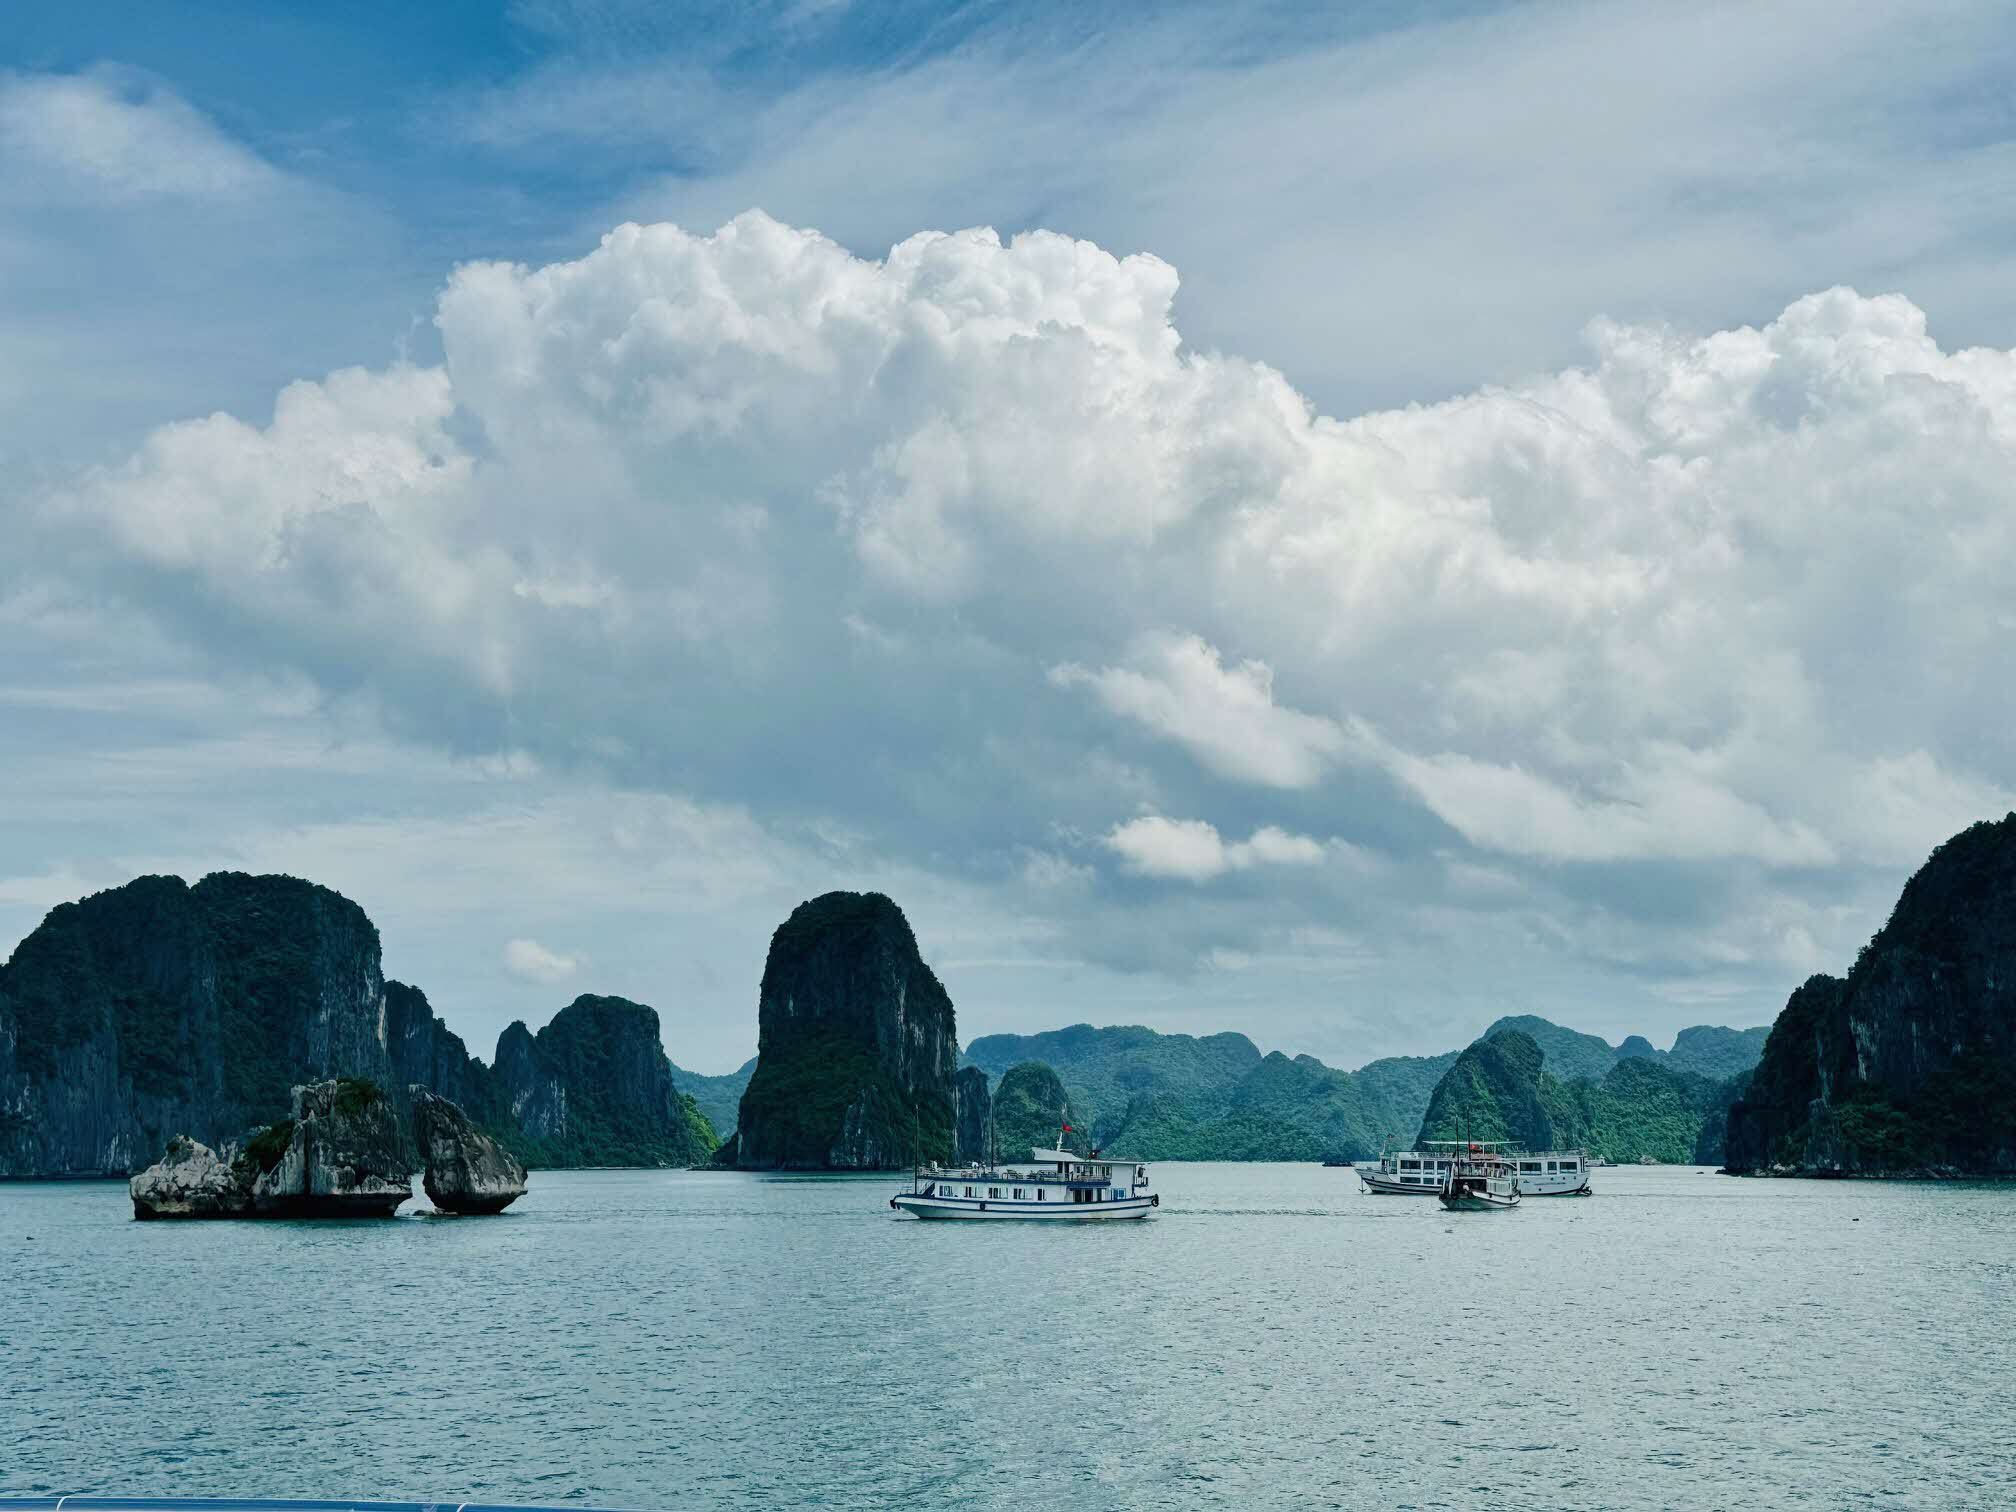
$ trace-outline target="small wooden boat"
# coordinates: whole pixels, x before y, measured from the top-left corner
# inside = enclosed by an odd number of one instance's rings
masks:
[[[1518,1177],[1513,1167],[1504,1157],[1478,1144],[1472,1144],[1454,1160],[1438,1196],[1446,1211],[1485,1211],[1509,1209],[1518,1206],[1521,1200]]]

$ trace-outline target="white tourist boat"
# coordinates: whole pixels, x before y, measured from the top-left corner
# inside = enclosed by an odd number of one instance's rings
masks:
[[[1144,1219],[1159,1203],[1159,1195],[1152,1190],[1145,1164],[1095,1155],[1082,1156],[1068,1150],[1032,1148],[1029,1165],[1008,1169],[993,1165],[948,1169],[920,1168],[913,1173],[912,1188],[889,1199],[891,1208],[925,1219],[1074,1221]]]
[[[1480,1211],[1505,1210],[1519,1206],[1521,1199],[1520,1185],[1511,1163],[1505,1157],[1479,1144],[1474,1143],[1457,1150],[1437,1196],[1447,1211]]]
[[[1428,1141],[1421,1150],[1385,1151],[1377,1161],[1357,1163],[1356,1172],[1366,1192],[1381,1195],[1435,1196],[1441,1192],[1459,1155],[1467,1149],[1464,1141]],[[1480,1148],[1499,1154],[1513,1168],[1522,1196],[1592,1196],[1588,1173],[1592,1163],[1582,1149],[1531,1151],[1518,1150],[1499,1142],[1479,1142]]]

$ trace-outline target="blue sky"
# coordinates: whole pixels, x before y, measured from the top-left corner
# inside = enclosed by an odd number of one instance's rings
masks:
[[[795,901],[831,886],[882,886],[907,906],[973,1034],[1090,1019],[1249,1035],[1339,1063],[1455,1045],[1501,1012],[1533,1011],[1611,1035],[1766,1020],[1807,971],[1843,967],[1932,844],[2011,802],[2010,695],[1992,668],[2009,631],[2012,242],[2011,24],[1995,6],[1411,7],[652,6],[25,7],[0,42],[0,710],[0,941],[20,937],[51,904],[149,869],[283,868],[343,887],[381,923],[390,973],[418,982],[476,1046],[588,989],[654,1002],[680,1063],[720,1070],[747,1054],[766,935]]]

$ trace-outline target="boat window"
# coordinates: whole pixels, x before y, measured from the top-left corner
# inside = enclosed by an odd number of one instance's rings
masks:
[[[1557,1163],[1553,1161],[1546,1162],[1547,1170],[1554,1171],[1557,1169]]]
[[[1560,1170],[1564,1172],[1572,1172],[1578,1170],[1578,1163],[1574,1161],[1562,1161],[1560,1164]]]
[[[1024,1199],[1026,1194],[1024,1189],[1016,1188],[1013,1191],[1013,1197],[1018,1200]]]
[[[964,1195],[969,1198],[974,1197],[974,1188],[969,1186],[964,1189]]]
[[[1038,1202],[1045,1200],[1045,1189],[1039,1188],[1036,1191],[1036,1199]]]
[[[994,1188],[990,1187],[988,1191],[989,1198],[999,1198],[1001,1194],[999,1188]]]
[[[1403,1170],[1419,1170],[1422,1164],[1416,1160],[1402,1160],[1399,1167]]]
[[[1539,1172],[1542,1168],[1540,1162],[1536,1161],[1522,1161],[1519,1167],[1522,1172]]]

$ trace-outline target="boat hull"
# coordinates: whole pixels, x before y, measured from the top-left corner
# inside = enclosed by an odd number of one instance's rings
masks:
[[[1507,1210],[1518,1206],[1521,1199],[1517,1196],[1507,1198],[1482,1194],[1470,1193],[1454,1196],[1436,1193],[1446,1211],[1486,1211]]]
[[[1361,1183],[1368,1192],[1375,1195],[1392,1195],[1422,1197],[1438,1196],[1439,1188],[1433,1185],[1407,1184],[1390,1177],[1360,1169],[1358,1173]]]
[[[1011,1200],[949,1199],[901,1193],[889,1200],[891,1208],[926,1220],[1072,1222],[1137,1220],[1146,1218],[1159,1203],[1159,1197],[1152,1194],[1102,1203],[1018,1202]]]

